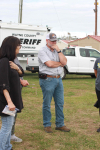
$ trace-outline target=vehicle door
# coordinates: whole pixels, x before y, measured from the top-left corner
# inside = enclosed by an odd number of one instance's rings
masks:
[[[87,53],[87,49],[85,48],[80,48],[79,50],[79,54],[80,52],[78,67],[79,65],[78,69],[78,73],[89,73],[89,71],[90,59],[86,56],[88,56]]]
[[[73,72],[77,72],[78,66],[78,60],[76,56],[75,48],[65,48],[67,49],[63,49],[63,51],[62,51],[65,56],[66,56],[67,60],[67,65],[66,63],[68,70],[68,72],[73,73]]]
[[[93,70],[94,64],[96,59],[100,57],[100,52],[96,51],[98,50],[92,49],[88,49],[89,59],[89,71],[90,73],[94,73],[94,68]]]

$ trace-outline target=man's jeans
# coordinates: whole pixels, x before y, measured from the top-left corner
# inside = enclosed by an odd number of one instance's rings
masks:
[[[47,79],[40,79],[39,81],[43,94],[43,123],[44,127],[45,127],[51,126],[51,121],[50,123],[51,118],[51,114],[50,110],[52,97],[54,97],[55,105],[55,110],[56,118],[56,122],[55,120],[56,127],[60,127],[64,126],[64,116],[63,112],[64,98],[62,79],[60,78],[53,78],[47,77]]]
[[[11,150],[12,146],[10,143],[11,134],[12,124],[13,126],[14,117],[12,116],[1,116],[2,124],[2,126],[0,132],[0,150]]]

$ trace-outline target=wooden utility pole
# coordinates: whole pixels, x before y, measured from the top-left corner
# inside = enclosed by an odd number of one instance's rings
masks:
[[[95,15],[95,35],[97,35],[97,0],[95,0],[95,11],[94,9]]]
[[[19,0],[19,12],[18,23],[22,23],[22,12],[23,4],[23,0]]]

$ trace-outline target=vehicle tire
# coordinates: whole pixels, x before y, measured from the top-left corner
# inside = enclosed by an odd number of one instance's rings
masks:
[[[96,78],[95,75],[91,75],[92,78]]]
[[[60,76],[61,76],[61,77],[63,80],[66,76],[67,71],[65,70],[67,69],[63,68],[63,71]]]

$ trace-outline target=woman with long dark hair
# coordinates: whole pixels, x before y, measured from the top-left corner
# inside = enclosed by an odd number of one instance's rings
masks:
[[[10,111],[14,111],[16,107],[17,108],[20,110],[17,112],[21,112],[23,105],[21,94],[20,85],[20,81],[18,71],[20,71],[20,69],[16,70],[11,68],[10,65],[9,61],[14,61],[14,60],[19,52],[20,48],[21,48],[20,41],[18,38],[11,36],[8,37],[6,37],[3,41],[0,50],[0,114],[2,122],[2,126],[0,132],[0,150],[12,150],[12,145],[10,144],[11,132],[12,126],[14,121],[14,117],[9,115],[7,115],[3,113],[2,112],[7,104]]]

